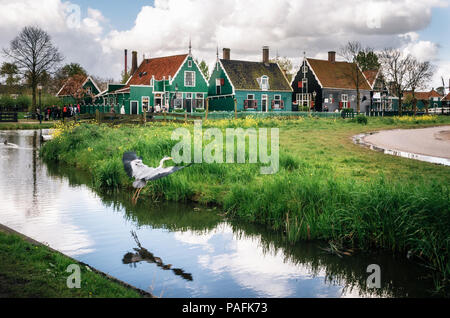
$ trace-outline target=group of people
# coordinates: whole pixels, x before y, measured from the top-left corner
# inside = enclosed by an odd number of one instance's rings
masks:
[[[45,121],[62,119],[75,116],[81,113],[81,109],[80,105],[68,104],[70,105],[65,105],[62,107],[54,105],[50,107],[46,107],[43,111],[42,114],[38,108],[37,110],[37,115],[42,117]]]

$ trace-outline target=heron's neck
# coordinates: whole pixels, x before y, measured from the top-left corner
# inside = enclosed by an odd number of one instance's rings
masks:
[[[168,159],[163,159],[160,161],[160,165],[159,168],[163,168],[164,164],[164,162],[170,160]]]

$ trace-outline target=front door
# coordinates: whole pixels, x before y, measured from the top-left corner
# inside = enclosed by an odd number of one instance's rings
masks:
[[[186,95],[186,112],[191,113],[192,111],[192,94],[188,93]]]
[[[133,115],[137,115],[138,113],[138,101],[131,101],[131,114]]]
[[[266,95],[262,95],[262,112],[268,112],[268,96]]]

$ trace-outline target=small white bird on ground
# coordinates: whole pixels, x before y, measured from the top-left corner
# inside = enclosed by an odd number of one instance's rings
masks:
[[[164,162],[174,159],[169,157],[164,157],[161,161],[159,167],[155,168],[149,167],[142,162],[142,158],[138,157],[135,152],[126,152],[123,156],[123,162],[124,168],[129,177],[135,179],[135,182],[133,182],[133,187],[137,190],[134,194],[132,199],[133,203],[136,203],[142,190],[147,184],[148,182],[166,177],[178,171],[190,166],[176,166],[172,167],[164,168]]]

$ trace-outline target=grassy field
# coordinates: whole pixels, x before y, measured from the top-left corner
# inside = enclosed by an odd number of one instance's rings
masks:
[[[371,118],[367,125],[362,125],[353,120],[311,118],[291,120],[263,119],[225,120],[204,122],[204,128],[215,127],[222,129],[229,127],[280,127],[280,171],[274,175],[260,175],[260,164],[198,164],[168,178],[151,183],[140,195],[147,197],[178,201],[193,201],[220,206],[231,217],[267,225],[275,230],[284,232],[287,241],[293,243],[302,240],[327,240],[333,242],[333,246],[356,247],[364,250],[385,249],[398,253],[409,254],[421,259],[440,274],[440,284],[447,284],[450,276],[449,254],[450,240],[450,217],[449,213],[450,189],[450,168],[381,154],[353,144],[351,137],[359,133],[398,128],[414,128],[450,124],[450,118],[426,116],[415,118]],[[119,188],[131,191],[131,181],[124,172],[121,160],[123,152],[135,149],[147,165],[156,166],[161,158],[170,154],[173,147],[177,142],[170,139],[172,131],[179,126],[192,129],[192,125],[158,123],[139,126],[74,125],[59,127],[55,140],[46,144],[42,150],[42,156],[48,160],[57,160],[89,171],[93,177],[93,187]]]
[[[130,289],[95,272],[87,269],[86,266],[80,265],[81,273],[81,289],[74,288],[70,290],[67,286],[67,279],[71,273],[66,271],[67,267],[75,262],[61,254],[53,251],[49,249],[45,246],[33,244],[14,234],[5,233],[0,231],[0,284],[0,298],[8,297],[17,298],[111,298],[135,298],[142,297],[137,291]]]
[[[0,130],[13,130],[44,129],[48,129],[53,128],[56,122],[47,122],[43,121],[42,124],[39,124],[39,121],[31,120],[25,120],[23,119],[16,123],[12,122],[0,122]]]

